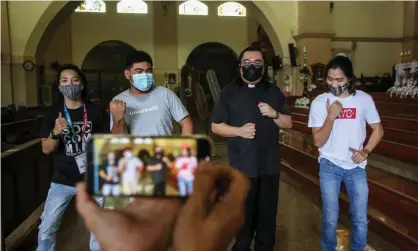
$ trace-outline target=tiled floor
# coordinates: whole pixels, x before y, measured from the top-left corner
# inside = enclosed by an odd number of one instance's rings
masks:
[[[319,198],[311,198],[305,195],[298,190],[298,184],[282,173],[279,195],[279,207],[277,221],[276,244],[276,251],[321,251],[320,244],[321,210],[318,206]],[[57,235],[57,250],[62,251],[76,251],[88,250],[89,235],[84,226],[82,220],[78,217],[73,203],[71,203],[63,219],[60,231]],[[372,233],[368,236],[372,247],[377,250],[388,251],[398,251],[397,249]],[[217,153],[217,157],[214,163],[225,163],[226,159],[226,153],[225,146],[219,143],[216,147]],[[350,222],[342,215],[341,222]],[[109,201],[110,204],[115,204]]]

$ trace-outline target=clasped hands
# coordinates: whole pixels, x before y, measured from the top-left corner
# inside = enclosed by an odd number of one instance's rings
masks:
[[[134,251],[146,251],[165,250],[171,242],[175,251],[211,251],[226,250],[243,222],[244,212],[244,204],[249,187],[247,178],[238,171],[229,167],[214,167],[211,163],[203,161],[199,164],[195,177],[194,192],[183,206],[181,202],[175,199],[137,198],[131,203],[121,208],[113,210],[106,210],[98,206],[87,193],[85,183],[77,184],[77,209],[89,230],[94,233],[100,244],[102,250]],[[218,199],[216,184],[218,180],[227,178],[230,182],[222,197],[222,201]]]

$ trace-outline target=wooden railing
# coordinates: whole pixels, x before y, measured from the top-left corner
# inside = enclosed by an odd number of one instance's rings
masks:
[[[12,250],[20,245],[29,233],[36,227],[39,222],[39,218],[43,202],[45,201],[50,184],[53,171],[51,158],[41,152],[41,139],[36,139],[31,141],[17,146],[1,154],[1,184],[2,188],[1,205],[2,216],[1,220],[2,234],[2,245],[5,250]]]

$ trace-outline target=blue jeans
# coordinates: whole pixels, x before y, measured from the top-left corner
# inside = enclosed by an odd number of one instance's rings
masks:
[[[38,240],[38,244],[37,251],[51,251],[55,250],[56,236],[56,232],[58,231],[61,219],[67,207],[71,200],[76,194],[76,188],[74,187],[64,185],[55,183],[51,183],[47,198],[45,204],[44,210],[41,216],[42,221],[39,227]],[[91,232],[90,243],[90,250],[97,251],[101,249],[94,235]],[[103,198],[96,199],[96,200],[100,206],[103,206]]]
[[[350,203],[350,211],[352,219],[351,250],[356,251],[363,251],[367,243],[368,219],[367,221],[368,188],[367,177],[365,169],[358,167],[348,170],[342,168],[336,165],[327,159],[323,158],[320,161],[320,170],[319,174],[322,203],[322,223],[321,244],[324,251],[335,251],[337,244],[336,232],[339,213],[339,197],[341,181],[344,182]]]
[[[193,180],[189,180],[181,178],[178,178],[178,184],[180,196],[182,196],[191,195],[193,190]]]

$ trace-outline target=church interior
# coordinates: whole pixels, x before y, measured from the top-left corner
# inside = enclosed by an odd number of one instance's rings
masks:
[[[143,50],[150,54],[154,62],[155,84],[167,87],[179,97],[192,117],[196,133],[209,135],[215,143],[215,163],[227,163],[225,140],[213,134],[210,129],[210,120],[215,98],[219,91],[235,79],[237,70],[237,55],[250,44],[259,48],[266,54],[269,77],[287,96],[287,104],[292,112],[293,128],[280,131],[281,176],[277,217],[276,251],[320,251],[321,205],[318,170],[318,148],[313,144],[311,128],[308,128],[309,105],[316,96],[325,92],[326,64],[333,56],[344,55],[353,61],[356,88],[366,92],[372,96],[380,115],[385,133],[383,140],[369,157],[367,169],[369,192],[368,216],[369,226],[368,250],[398,251],[418,251],[418,114],[418,106],[418,1],[244,1],[234,2],[189,0],[185,1],[153,1],[127,0],[115,1],[87,0],[82,1],[1,1],[1,233],[3,250],[36,250],[38,225],[53,173],[51,157],[42,153],[39,129],[46,110],[55,102],[57,94],[53,87],[58,67],[69,62],[80,67],[88,78],[88,100],[108,108],[111,99],[130,86],[123,73],[126,55],[135,50]],[[57,237],[57,250],[87,250],[89,235],[72,202],[66,212]],[[343,184],[340,196],[339,245],[349,250],[347,244],[350,233],[349,200]],[[110,200],[106,207],[111,208],[121,202]]]

